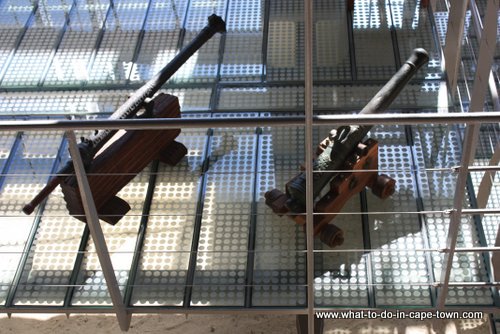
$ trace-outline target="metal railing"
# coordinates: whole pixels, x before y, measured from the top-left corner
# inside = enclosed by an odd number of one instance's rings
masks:
[[[77,146],[74,131],[78,129],[126,129],[133,130],[185,128],[197,127],[208,128],[227,127],[268,126],[276,127],[285,126],[304,126],[304,116],[286,117],[266,118],[257,120],[244,118],[228,119],[160,119],[64,121],[12,121],[0,122],[0,131],[49,131],[65,129],[71,155],[73,159],[87,219],[113,304],[113,309],[116,314],[122,330],[128,330],[131,313],[165,313],[170,312],[207,313],[216,314],[222,312],[240,313],[307,314],[314,314],[317,309],[314,303],[314,294],[308,300],[306,308],[261,308],[253,310],[248,309],[242,310],[227,308],[190,308],[183,311],[176,308],[146,307],[133,307],[124,304],[113,268],[102,230],[100,226],[95,207]],[[480,123],[500,123],[500,111],[490,112],[435,114],[403,114],[312,116],[310,126],[323,125],[362,124],[467,124],[467,128],[473,127]],[[453,168],[458,178],[454,200],[454,206],[446,209],[452,221],[449,228],[446,247],[440,250],[450,260],[456,252],[473,252],[500,251],[495,247],[457,248],[456,244],[461,215],[467,215],[499,213],[500,208],[483,210],[463,209],[462,205],[465,195],[465,181],[469,172],[468,163],[473,156],[474,148],[470,143],[474,143],[473,136],[478,134],[473,131],[466,131],[461,165]],[[438,283],[429,283],[434,286],[440,288],[439,299],[436,309],[481,310],[485,312],[499,312],[497,307],[454,307],[445,305],[448,286],[499,286],[500,282],[458,283],[450,283],[450,272],[453,261],[446,261],[444,271],[449,275],[444,275]],[[309,277],[306,286],[309,292],[314,289],[314,257],[314,253],[319,251],[310,244],[306,251]],[[4,309],[5,312],[26,312],[38,310],[28,306]],[[93,310],[85,308],[74,312],[109,312],[109,309]],[[490,170],[491,166],[475,166],[473,171]],[[54,307],[50,310],[45,308],[42,312],[62,312],[61,308]],[[306,236],[312,240],[312,229],[306,229]],[[314,213],[308,208],[307,216],[312,217]],[[343,308],[334,308],[338,311]]]

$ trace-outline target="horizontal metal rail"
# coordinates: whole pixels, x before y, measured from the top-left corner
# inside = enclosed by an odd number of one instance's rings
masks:
[[[400,215],[404,214],[409,215],[450,215],[453,211],[453,209],[446,209],[442,210],[433,210],[411,211],[378,211],[360,212],[351,211],[334,212],[336,211],[312,213],[316,215],[335,214],[340,216],[361,215],[368,215],[372,214],[381,215]],[[500,209],[491,208],[493,209],[463,209],[459,214],[463,216],[478,215],[478,214],[485,215],[496,215],[500,214]],[[177,213],[172,215],[164,214],[127,214],[127,217],[166,217],[170,216],[181,217],[194,217],[198,215],[194,214],[183,214]],[[32,217],[58,218],[67,217],[67,215],[61,214],[33,214]],[[21,214],[0,215],[0,217],[7,218],[25,217],[25,214]],[[238,215],[239,214],[223,213],[216,214],[221,217]],[[109,217],[121,217],[121,215],[108,214]],[[305,215],[305,213],[293,213],[293,216]],[[251,214],[251,216],[264,216],[267,214]],[[84,215],[76,215],[75,213],[74,217],[79,217]],[[283,214],[285,217],[287,214]]]
[[[307,308],[293,306],[287,307],[262,307],[254,306],[253,308],[233,307],[207,306],[209,307],[198,306],[186,308],[165,306],[166,307],[152,306],[133,306],[126,309],[130,314],[203,314],[224,315],[231,314],[254,315],[292,315],[307,314],[308,310]],[[69,312],[73,314],[113,314],[112,306],[104,306],[99,308],[86,306],[76,306],[68,308],[57,306],[17,306],[8,308],[0,308],[0,313],[39,313],[42,311],[47,314],[59,313],[66,314]],[[435,312],[437,308],[432,308],[428,306],[416,307],[410,309],[406,307],[389,307],[385,306],[382,308],[372,308],[364,307],[348,308],[344,307],[334,308],[330,307],[326,308],[315,307],[314,310],[318,312],[369,311],[379,313],[389,310],[401,312],[406,314],[417,311],[427,312]],[[500,314],[500,308],[492,306],[449,305],[443,310],[447,311],[470,312],[478,312]]]
[[[412,173],[419,172],[436,172],[456,173],[460,172],[460,166],[447,167],[443,168],[422,168],[418,167],[391,169],[387,168],[355,170],[341,169],[334,169],[326,171],[321,171],[321,173],[358,173],[377,172],[381,173],[402,172]],[[468,171],[471,172],[481,172],[486,171],[490,172],[495,171],[500,171],[500,165],[478,165],[476,166],[469,166]],[[236,175],[253,174],[253,171],[211,171],[211,175]],[[120,173],[116,172],[102,173],[95,173],[89,172],[86,176],[98,176],[137,175],[134,173]],[[25,177],[31,175],[27,173],[5,173],[0,173],[0,177]],[[57,173],[37,173],[37,175],[42,177],[65,176],[71,176],[71,173]],[[171,175],[171,172],[165,171],[167,172],[149,172],[148,175],[163,176]],[[275,173],[271,171],[260,171],[259,173],[263,175]],[[282,172],[295,172],[295,169],[291,169],[287,170],[283,169]]]
[[[308,286],[306,283],[302,284],[285,284],[281,283],[271,284],[258,284],[254,285],[242,284],[230,284],[221,283],[217,284],[191,284],[187,285],[183,284],[173,285],[169,285],[169,287],[176,287],[183,288],[187,287],[194,288],[200,288],[208,286],[212,288],[229,287],[237,288],[256,287],[265,287],[270,288],[279,286],[280,287],[307,288]],[[357,287],[378,287],[382,288],[400,286],[425,287],[441,287],[445,285],[445,283],[437,282],[416,282],[407,280],[390,283],[347,283],[342,286]],[[446,285],[449,287],[466,288],[478,287],[482,288],[487,287],[500,287],[500,282],[450,282]],[[81,287],[84,285],[54,284],[19,284],[20,287],[35,287],[56,288]],[[331,283],[315,283],[314,286],[320,286],[331,287]],[[132,287],[137,288],[149,287],[152,285],[144,284],[137,284]],[[99,287],[99,284],[85,284],[85,286],[92,287]],[[336,277],[342,281],[348,278]],[[125,285],[117,285],[121,286],[125,287]],[[4,309],[0,308],[0,312]]]
[[[106,120],[40,120],[0,121],[0,131],[20,131],[41,130],[45,131],[58,130],[73,130],[118,129],[137,130],[191,128],[225,127],[304,126],[305,122],[305,116],[281,116],[255,119],[249,118],[228,118],[192,119],[166,118]],[[451,113],[441,114],[419,113],[398,114],[340,115],[319,115],[313,116],[313,126],[356,124],[361,125],[382,124],[386,125],[419,124],[465,124],[496,123],[500,122],[500,111],[492,112]]]
[[[385,249],[377,248],[372,249],[360,248],[346,248],[344,249],[316,249],[312,251],[315,253],[365,253],[369,252],[380,253],[429,252],[447,252],[447,248],[426,248],[412,249],[390,248]],[[500,251],[500,247],[483,247],[480,246],[476,247],[456,247],[455,252],[464,252],[471,253],[495,251]],[[295,250],[287,249],[286,251],[278,250],[253,250],[252,253],[257,254],[270,254],[291,253],[299,255],[306,253],[306,250],[299,249]],[[153,250],[151,251],[142,251],[143,254],[187,254],[194,253],[197,251],[183,250]],[[57,251],[52,250],[48,251],[37,251],[37,255],[48,254],[84,254],[91,255],[98,253],[95,251],[81,251],[77,252],[71,251]],[[204,250],[203,254],[245,254],[249,252],[246,250]],[[133,254],[135,251],[110,251],[109,254]],[[21,254],[26,253],[21,251],[0,251],[0,254]],[[81,285],[61,284],[56,286],[79,286]],[[6,286],[10,284],[0,284],[0,286]],[[263,284],[255,284],[261,286]]]

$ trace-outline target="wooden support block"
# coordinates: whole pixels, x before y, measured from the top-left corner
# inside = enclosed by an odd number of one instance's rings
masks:
[[[182,144],[176,141],[172,141],[166,148],[159,152],[158,159],[162,162],[167,164],[171,166],[174,166],[181,161],[183,157],[187,155],[188,151],[186,147]]]
[[[112,225],[117,224],[120,219],[131,209],[130,205],[124,200],[118,197],[119,196],[114,196],[101,208],[99,216],[100,219]]]

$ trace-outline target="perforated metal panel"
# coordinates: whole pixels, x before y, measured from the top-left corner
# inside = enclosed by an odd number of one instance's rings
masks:
[[[416,142],[420,141],[421,153],[417,155],[419,164],[443,168],[456,166],[460,160],[459,142],[460,143],[459,135],[455,127],[433,126],[435,127],[414,127],[414,135]],[[453,206],[453,200],[456,175],[449,171],[427,172],[427,179],[421,180],[422,201],[426,209],[435,210],[444,210]],[[484,259],[482,253],[460,253],[455,256],[451,278],[451,282],[484,281],[488,280]],[[448,232],[449,218],[445,213],[426,216],[426,221],[429,231],[429,242],[431,247],[436,248],[445,247],[445,238]],[[463,300],[456,297],[464,293],[467,295],[467,304],[489,305],[493,302],[487,288],[457,288],[451,287],[447,303],[463,305]],[[460,224],[459,237],[457,247],[476,247],[480,245],[479,237],[476,224],[473,218],[469,216],[462,216]],[[440,277],[442,266],[442,254],[433,254],[434,273],[436,277]],[[470,205],[465,202],[465,206]],[[466,270],[462,270],[465,266]]]
[[[95,55],[93,50],[99,42],[99,34],[100,30],[103,26],[107,11],[109,10],[109,3],[95,3],[83,1],[79,1],[70,16],[68,25],[52,62],[46,76],[43,80],[43,85],[57,85],[80,84],[89,81],[89,64]]]
[[[355,1],[355,6],[353,14],[353,21],[354,39],[356,54],[357,74],[359,79],[386,79],[391,77],[396,68],[394,57],[389,56],[393,53],[390,26],[390,8],[375,0],[367,0],[363,1]]]
[[[132,305],[162,305],[181,306],[183,303],[192,244],[201,182],[201,169],[205,153],[206,140],[206,131],[188,131],[184,130],[178,140],[189,148],[187,158],[175,167],[160,164],[157,174],[153,199],[149,214],[142,252],[137,272],[137,277],[133,285]]]
[[[341,306],[369,306],[369,289],[371,289],[371,283],[368,279],[369,274],[367,265],[371,260],[371,254],[360,251],[352,251],[365,248],[363,229],[363,222],[360,215],[350,214],[341,214],[334,219],[333,224],[343,230],[346,242],[341,246],[331,249],[320,242],[316,242],[315,248],[324,251],[315,255],[315,302],[318,307]],[[344,208],[340,211],[344,213],[361,212],[359,196],[354,196]]]
[[[0,43],[2,43],[3,47],[0,51],[0,73],[4,73],[11,61],[16,47],[17,47],[16,42],[19,41],[19,36],[23,35],[23,29],[28,22],[29,19],[34,7],[30,1],[3,1],[0,5],[0,26],[2,30],[2,34],[0,36]]]
[[[422,48],[426,49],[430,56],[430,60],[428,64],[423,66],[425,69],[418,72],[414,78],[420,78],[435,79],[441,77],[440,60],[440,52],[433,40],[432,27],[432,22],[426,13],[421,8],[421,1],[419,0],[412,2],[400,0],[398,1],[391,1],[391,19],[392,25],[395,29],[395,33],[398,39],[399,55],[401,61],[407,60],[412,50],[416,48]]]
[[[257,88],[226,88],[221,90],[218,109],[227,110],[233,110],[238,108],[247,109],[275,110],[279,109],[287,111],[303,107],[304,103],[302,87],[281,87]]]
[[[24,116],[38,116],[43,117],[46,115],[92,115],[101,114],[105,115],[114,112],[118,106],[126,100],[128,95],[128,91],[88,91],[84,93],[64,92],[47,92],[38,94],[26,93],[13,93],[3,94],[0,103],[2,115],[7,117]]]
[[[256,135],[253,129],[236,131],[230,130],[215,131],[211,137],[209,156],[210,163],[206,179],[203,208],[203,212],[194,277],[191,305],[236,305],[243,306],[244,300],[248,234],[248,230],[252,213],[252,190],[254,186],[254,176],[256,153]],[[233,115],[223,115],[228,118]],[[216,234],[222,237],[217,239]]]
[[[49,2],[38,4],[39,9],[35,14],[34,19],[28,23],[30,28],[25,33],[3,78],[2,85],[6,86],[15,85],[29,86],[37,84],[42,78],[44,70],[51,58],[51,54],[58,45],[60,31],[65,28],[67,14],[72,6],[71,2],[63,2],[56,4]]]
[[[289,128],[264,128],[259,137],[259,151],[256,195],[257,205],[256,209],[257,217],[255,243],[255,255],[253,271],[253,285],[252,306],[297,306],[306,304],[305,235],[300,227],[286,217],[279,217],[272,213],[265,204],[264,193],[274,188],[283,190],[286,182],[297,173],[299,165],[303,162],[303,130],[297,126]]]
[[[11,287],[25,246],[29,241],[30,231],[35,221],[35,217],[25,216],[20,216],[20,210],[42,186],[51,171],[54,159],[57,154],[61,139],[61,135],[57,133],[39,133],[26,133],[20,138],[20,142],[13,154],[13,158],[8,170],[9,175],[4,177],[0,194],[2,199],[0,206],[0,246],[2,254],[2,267],[0,279],[1,284],[0,297],[1,304],[5,304],[8,291],[16,287]]]
[[[227,28],[228,32],[226,35],[223,60],[221,67],[221,80],[234,80],[255,81],[260,80],[263,73],[262,56],[262,52],[263,40],[262,36],[263,30],[263,9],[265,5],[265,1],[261,0],[252,0],[254,1],[236,2],[230,2],[227,20]]]
[[[303,2],[297,0],[283,2],[277,1],[270,4],[269,30],[268,34],[267,64],[267,80],[278,81],[303,80],[304,76],[304,55],[302,51],[304,43],[303,38]]]
[[[50,198],[44,208],[44,216],[40,221],[40,226],[37,230],[36,236],[29,252],[15,296],[14,305],[63,305],[65,297],[68,292],[68,286],[72,284],[70,280],[74,267],[75,259],[78,255],[78,250],[82,233],[85,226],[82,222],[68,216],[66,206],[60,190],[56,190]]]
[[[143,208],[145,195],[147,188],[148,172],[143,172],[137,176],[116,195],[123,199],[130,205],[131,209],[127,215],[120,220],[119,224],[113,226],[108,224],[102,225],[103,232],[106,238],[108,248],[119,286],[121,291],[124,291],[129,275],[140,221]],[[93,240],[90,237],[84,250],[86,252],[79,270],[75,289],[71,303],[74,305],[109,305],[111,302],[107,289],[106,283],[98,259]]]
[[[377,126],[370,134],[379,141],[379,170],[388,171],[383,173],[397,180],[395,194],[386,200],[381,200],[373,195],[368,193],[368,211],[397,212],[402,213],[391,215],[384,215],[370,214],[369,219],[371,247],[382,250],[372,254],[372,264],[374,272],[375,294],[378,305],[430,305],[430,287],[425,285],[431,283],[432,279],[428,273],[431,269],[426,258],[426,253],[418,250],[426,248],[426,231],[418,215],[404,213],[418,211],[416,199],[420,196],[412,170],[412,148],[408,144],[404,126]]]
[[[348,27],[347,13],[344,1],[314,1],[315,22],[314,59],[314,80],[327,80],[348,79],[352,78],[350,58],[350,50],[348,29],[353,29]],[[332,34],[333,30],[337,33]]]
[[[147,17],[145,27],[145,32],[141,41],[141,45],[137,61],[134,65],[130,79],[132,81],[141,81],[148,80],[169,62],[176,54],[179,41],[179,36],[188,2],[189,1],[180,0],[182,1],[172,1],[168,2],[160,1],[153,1],[150,7]]]
[[[23,0],[17,1],[8,0],[10,1],[3,1],[0,5],[0,24],[2,29],[7,28],[20,28],[24,26],[28,19],[34,7],[32,2],[28,0]]]
[[[340,108],[359,112],[372,98],[382,87],[382,85],[365,86],[355,85],[357,86],[347,85],[337,85],[333,86],[322,86],[314,87],[314,103],[316,110],[326,109],[329,110]],[[446,95],[446,88],[438,82],[432,81],[424,81],[423,83],[417,84],[408,84],[391,105],[389,109],[420,109],[435,108],[447,110],[448,106],[448,99]],[[353,90],[357,91],[355,95],[352,94]]]

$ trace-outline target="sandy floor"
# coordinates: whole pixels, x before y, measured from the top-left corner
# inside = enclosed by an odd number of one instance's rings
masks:
[[[129,333],[167,333],[171,334],[228,333],[246,334],[275,333],[296,333],[294,316],[215,316],[193,315],[187,317],[183,315],[138,315],[133,317]],[[452,334],[490,334],[489,322],[486,318],[481,320],[473,320],[439,321],[429,322],[415,321],[348,320],[325,321],[325,334]],[[69,318],[59,315],[55,316],[39,315],[13,315],[10,320],[4,315],[0,315],[0,333],[43,334],[73,333],[82,334],[121,333],[115,317],[111,315],[74,315]]]

